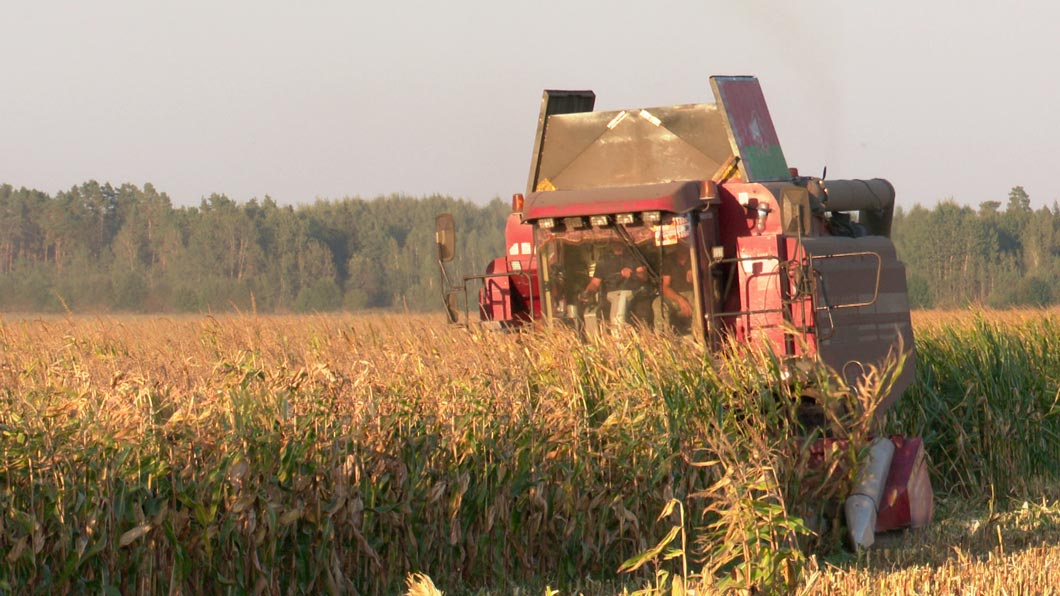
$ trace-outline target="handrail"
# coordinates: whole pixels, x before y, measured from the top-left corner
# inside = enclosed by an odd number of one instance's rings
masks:
[[[832,306],[827,304],[827,288],[825,285],[824,296],[826,304],[824,308],[818,307],[817,310],[832,310],[870,306],[877,302],[882,274],[882,257],[878,252],[872,251],[859,251],[861,252],[840,253],[825,255],[811,255],[810,260],[812,262],[818,260],[859,257],[863,257],[867,256],[876,258],[876,276],[874,290],[871,300],[865,302],[845,304],[841,304]],[[814,268],[815,273],[818,271]]]
[[[519,276],[525,278],[529,289],[529,321],[535,321],[535,304],[533,292],[533,279],[530,272],[526,271],[509,271],[496,273],[476,275],[466,275],[462,277],[461,284],[449,286],[446,291],[446,295],[462,291],[464,295],[464,309],[465,313],[464,326],[470,326],[470,304],[467,293],[469,288],[468,281],[479,280],[483,282],[483,289],[487,279],[504,277]],[[480,324],[486,322],[480,320]]]
[[[866,307],[874,305],[878,299],[880,283],[882,275],[882,257],[877,251],[858,251],[860,252],[839,253],[824,255],[814,255],[810,257],[811,267],[814,276],[815,286],[820,288],[820,296],[825,306],[815,306],[815,312],[826,312],[829,326],[827,334],[821,332],[818,325],[818,337],[822,340],[827,340],[834,336],[836,329],[833,312],[842,309]],[[811,265],[814,260],[860,257],[874,257],[877,262],[876,276],[872,298],[870,300],[857,303],[830,305],[829,301],[827,284],[822,272]]]
[[[711,313],[707,315],[712,328],[721,318],[738,317],[750,317],[754,315],[771,314],[781,314],[786,322],[790,323],[790,315],[788,307],[796,301],[783,299],[780,306],[776,308],[744,310]],[[712,260],[708,263],[708,268],[723,264],[738,264],[748,261],[762,261],[769,260],[776,261],[777,267],[769,272],[752,273],[752,277],[770,275],[774,274],[778,276],[796,261],[782,260],[777,255],[765,255],[761,256],[753,256],[735,257]]]
[[[778,276],[796,266],[807,268],[812,272],[814,283],[813,293],[824,306],[814,306],[814,311],[827,313],[829,332],[824,332],[816,322],[811,326],[820,339],[829,339],[835,332],[835,325],[832,313],[836,310],[872,306],[878,301],[880,284],[882,277],[882,257],[877,251],[857,251],[859,252],[838,253],[823,255],[811,255],[805,260],[784,260],[774,255],[732,257],[724,259],[712,260],[708,265],[712,267],[723,264],[741,264],[748,261],[762,261],[769,260],[776,261],[777,266],[768,272],[753,273],[752,276],[769,275],[774,274]],[[828,291],[823,274],[813,263],[831,259],[870,257],[876,259],[876,271],[873,292],[870,300],[859,302],[833,305],[829,304]],[[787,298],[780,301],[780,306],[775,308],[742,310],[711,313],[707,316],[712,325],[724,318],[742,317],[748,318],[754,315],[781,314],[787,323],[791,323],[790,307],[801,301],[801,298]]]

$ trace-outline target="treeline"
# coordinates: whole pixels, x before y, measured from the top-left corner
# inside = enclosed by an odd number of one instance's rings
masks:
[[[39,191],[0,185],[0,309],[24,311],[101,311],[201,312],[239,309],[244,311],[279,312],[377,308],[431,309],[441,307],[434,239],[434,215],[444,211],[453,212],[460,237],[458,258],[477,269],[502,252],[504,220],[511,207],[498,199],[485,206],[441,196],[418,198],[396,195],[371,200],[351,199],[317,202],[296,207],[280,206],[269,198],[239,204],[223,195],[212,195],[196,207],[174,208],[168,196],[147,183],[143,188],[128,184],[117,187],[92,181],[51,196]]]
[[[1001,201],[985,201],[976,210],[947,199],[930,210],[919,205],[907,210],[897,209],[893,229],[893,236],[900,258],[906,263],[911,305],[915,308],[947,308],[975,304],[995,307],[1042,306],[1056,303],[1060,297],[1060,208],[1056,205],[1035,210],[1030,207],[1030,197],[1020,185],[1011,189],[1003,211]]]
[[[241,310],[264,312],[296,312],[370,308],[435,309],[441,306],[434,249],[434,216],[447,211],[454,214],[458,232],[458,263],[466,273],[480,273],[491,259],[503,254],[503,227],[510,205],[498,199],[485,206],[441,196],[418,198],[396,195],[369,200],[350,198],[298,206],[280,206],[269,198],[240,203],[215,193],[195,207],[174,208],[168,196],[149,184],[113,186],[92,181],[54,195],[0,184],[0,309],[23,311],[116,311],[195,312]],[[1031,210],[1028,194],[1019,185],[1011,190],[1006,204],[988,200],[975,209],[947,200],[930,209],[919,206],[896,212],[892,233],[900,256],[907,265],[911,304],[916,308],[944,308],[976,303],[996,307],[1045,305],[1060,301],[1060,206]]]

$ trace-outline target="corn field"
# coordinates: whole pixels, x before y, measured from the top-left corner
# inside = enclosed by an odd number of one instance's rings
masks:
[[[920,314],[915,322],[918,356],[917,381],[896,408],[894,427],[908,433],[923,435],[935,465],[935,476],[943,480],[943,487],[967,496],[986,494],[1025,494],[1027,481],[1060,476],[1060,319],[1054,311],[1013,311],[1002,314],[968,313],[964,316]]]
[[[521,586],[645,586],[676,592],[699,581],[701,591],[731,588],[778,592],[878,585],[877,567],[893,564],[876,552],[840,568],[826,562],[841,551],[837,504],[845,493],[873,428],[874,400],[903,362],[891,362],[855,391],[837,387],[826,370],[803,371],[793,379],[774,357],[736,346],[716,358],[674,337],[629,335],[584,343],[562,329],[503,335],[445,327],[440,317],[391,315],[274,317],[233,315],[221,317],[87,317],[4,319],[0,330],[0,592],[183,593],[394,593],[403,590],[408,573],[423,573],[450,593],[485,591],[509,593]],[[885,421],[889,429],[926,436],[938,493],[982,500],[1028,495],[1056,476],[1060,426],[1057,413],[1059,319],[1039,312],[1004,321],[984,315],[918,317],[918,382]],[[828,413],[825,428],[808,431],[797,423],[798,397],[812,387]],[[826,452],[823,464],[809,465],[809,446],[821,433],[847,438],[847,448]],[[929,559],[916,545],[905,545],[907,567]],[[1032,511],[1046,521],[1055,510],[1044,502]]]

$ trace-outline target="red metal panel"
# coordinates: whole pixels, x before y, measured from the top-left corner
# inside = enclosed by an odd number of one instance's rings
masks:
[[[922,438],[908,438],[896,435],[890,437],[896,448],[881,501],[878,505],[876,531],[880,532],[907,527],[923,527],[930,523],[934,511],[933,492],[927,468]]]
[[[737,194],[745,190],[749,191],[759,188],[758,185],[744,185],[736,183],[728,183],[717,188],[718,199],[717,212],[719,242],[724,250],[724,259],[734,259],[738,257],[737,240],[750,235],[754,222],[748,215],[747,209],[738,202]],[[744,301],[739,290],[741,286],[737,283],[724,286],[730,291],[722,297],[723,302],[720,306],[720,312],[731,313],[742,310]],[[739,317],[725,316],[722,321],[726,329],[736,330]],[[742,330],[736,334],[737,341],[746,341]],[[747,324],[741,324],[740,329],[744,329]],[[729,268],[723,269],[728,274]]]
[[[739,290],[741,297],[741,310],[749,313],[739,317],[736,327],[738,339],[759,345],[767,341],[776,354],[787,354],[787,349],[784,328],[784,299],[783,276],[780,261],[784,258],[781,237],[770,235],[766,236],[751,236],[739,238],[737,242],[739,261],[736,265],[738,269]]]
[[[718,104],[727,121],[733,152],[740,157],[739,166],[745,180],[752,181],[785,180],[791,177],[767,106],[759,83],[756,77],[736,76],[732,77],[712,77],[711,82]]]
[[[735,247],[737,238],[751,235],[755,224],[753,210],[749,210],[744,204],[753,200],[757,203],[760,198],[773,197],[768,189],[760,184],[730,182],[718,187],[718,196],[721,201],[719,208],[719,219],[721,231],[721,243],[727,247]],[[736,254],[726,254],[730,258]]]
[[[505,276],[499,277],[489,277],[483,280],[484,286],[480,294],[480,314],[484,320],[501,321],[507,321],[513,318],[510,277]],[[486,269],[486,275],[505,272],[509,269],[505,258],[495,258]]]
[[[536,250],[533,239],[533,227],[527,223],[523,223],[521,213],[511,213],[507,219],[505,235],[506,241],[507,270],[514,272],[509,281],[529,310],[532,301],[535,319],[541,316],[537,271],[537,259]],[[519,275],[520,271],[530,275]]]

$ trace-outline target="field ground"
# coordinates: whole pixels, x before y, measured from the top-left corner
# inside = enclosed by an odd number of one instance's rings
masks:
[[[776,451],[776,444],[735,443],[712,446],[713,463],[697,463],[697,445],[732,429],[703,423],[722,406],[706,409],[691,396],[759,388],[710,380],[697,353],[669,343],[637,340],[585,347],[567,337],[546,334],[544,351],[525,338],[471,334],[442,326],[441,316],[131,316],[41,317],[5,316],[0,323],[0,591],[157,593],[321,591],[387,593],[409,572],[424,571],[447,593],[544,593],[546,586],[598,595],[656,585],[677,592],[650,574],[614,577],[618,563],[657,541],[669,526],[657,513],[676,495],[690,508],[686,531],[694,535],[703,519],[737,520],[738,496],[721,512],[691,504],[694,494],[744,480],[752,496],[788,510],[773,490],[787,481],[778,469],[767,487],[716,462]],[[1046,311],[994,312],[914,313],[921,364],[917,384],[890,422],[923,434],[932,445],[938,500],[935,525],[925,530],[882,536],[873,550],[857,555],[827,546],[804,561],[790,552],[780,566],[798,563],[798,577],[775,585],[800,594],[1055,594],[1060,580],[1060,453],[1056,403],[1060,374],[1060,314]],[[711,594],[715,582],[702,580],[690,537],[688,586]],[[763,553],[787,540],[770,533]],[[679,573],[670,560],[659,568]]]

